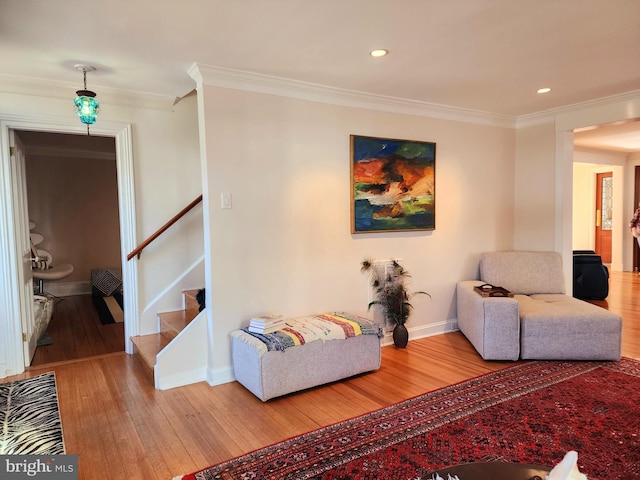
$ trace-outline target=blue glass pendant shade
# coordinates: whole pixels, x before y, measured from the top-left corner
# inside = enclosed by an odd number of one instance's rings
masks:
[[[80,90],[76,92],[77,96],[74,101],[81,122],[85,124],[93,124],[96,122],[99,109],[99,101],[95,98],[96,94],[94,92],[87,90]]]

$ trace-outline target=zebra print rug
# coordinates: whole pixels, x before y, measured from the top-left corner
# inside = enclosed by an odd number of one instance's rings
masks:
[[[55,375],[53,371],[31,378],[0,384],[0,455],[45,455],[64,454],[65,452],[58,402]]]

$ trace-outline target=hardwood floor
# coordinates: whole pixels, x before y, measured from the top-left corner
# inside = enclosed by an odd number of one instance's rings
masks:
[[[605,301],[590,301],[593,303],[608,309],[620,315],[623,319],[622,351],[625,356],[640,359],[640,276],[638,273],[624,272],[612,272],[610,278],[610,289],[608,297]]]
[[[101,324],[91,295],[78,295],[55,299],[53,315],[46,331],[54,342],[49,345],[37,346],[31,365],[36,366],[53,363],[124,351],[124,323]]]
[[[263,403],[235,382],[213,387],[201,383],[165,391],[154,390],[143,370],[132,356],[117,353],[28,369],[27,373],[2,381],[33,376],[46,371],[55,371],[67,453],[79,454],[79,479],[170,479],[174,476],[191,472],[275,442],[409,398],[413,396],[514,364],[510,362],[484,362],[459,332],[411,341],[405,350],[383,347],[381,368],[375,372]],[[636,274],[614,272],[611,277],[611,294],[604,306],[624,316],[623,355],[640,359],[640,277]]]

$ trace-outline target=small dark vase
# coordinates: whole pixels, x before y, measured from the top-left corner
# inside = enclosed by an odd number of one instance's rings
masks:
[[[393,330],[393,338],[395,347],[400,348],[406,348],[408,341],[408,331],[404,324],[397,324]]]

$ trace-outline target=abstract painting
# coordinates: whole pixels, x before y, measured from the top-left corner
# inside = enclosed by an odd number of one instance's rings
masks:
[[[351,233],[362,233],[431,230],[435,229],[435,143],[418,141],[379,138],[351,135]]]

